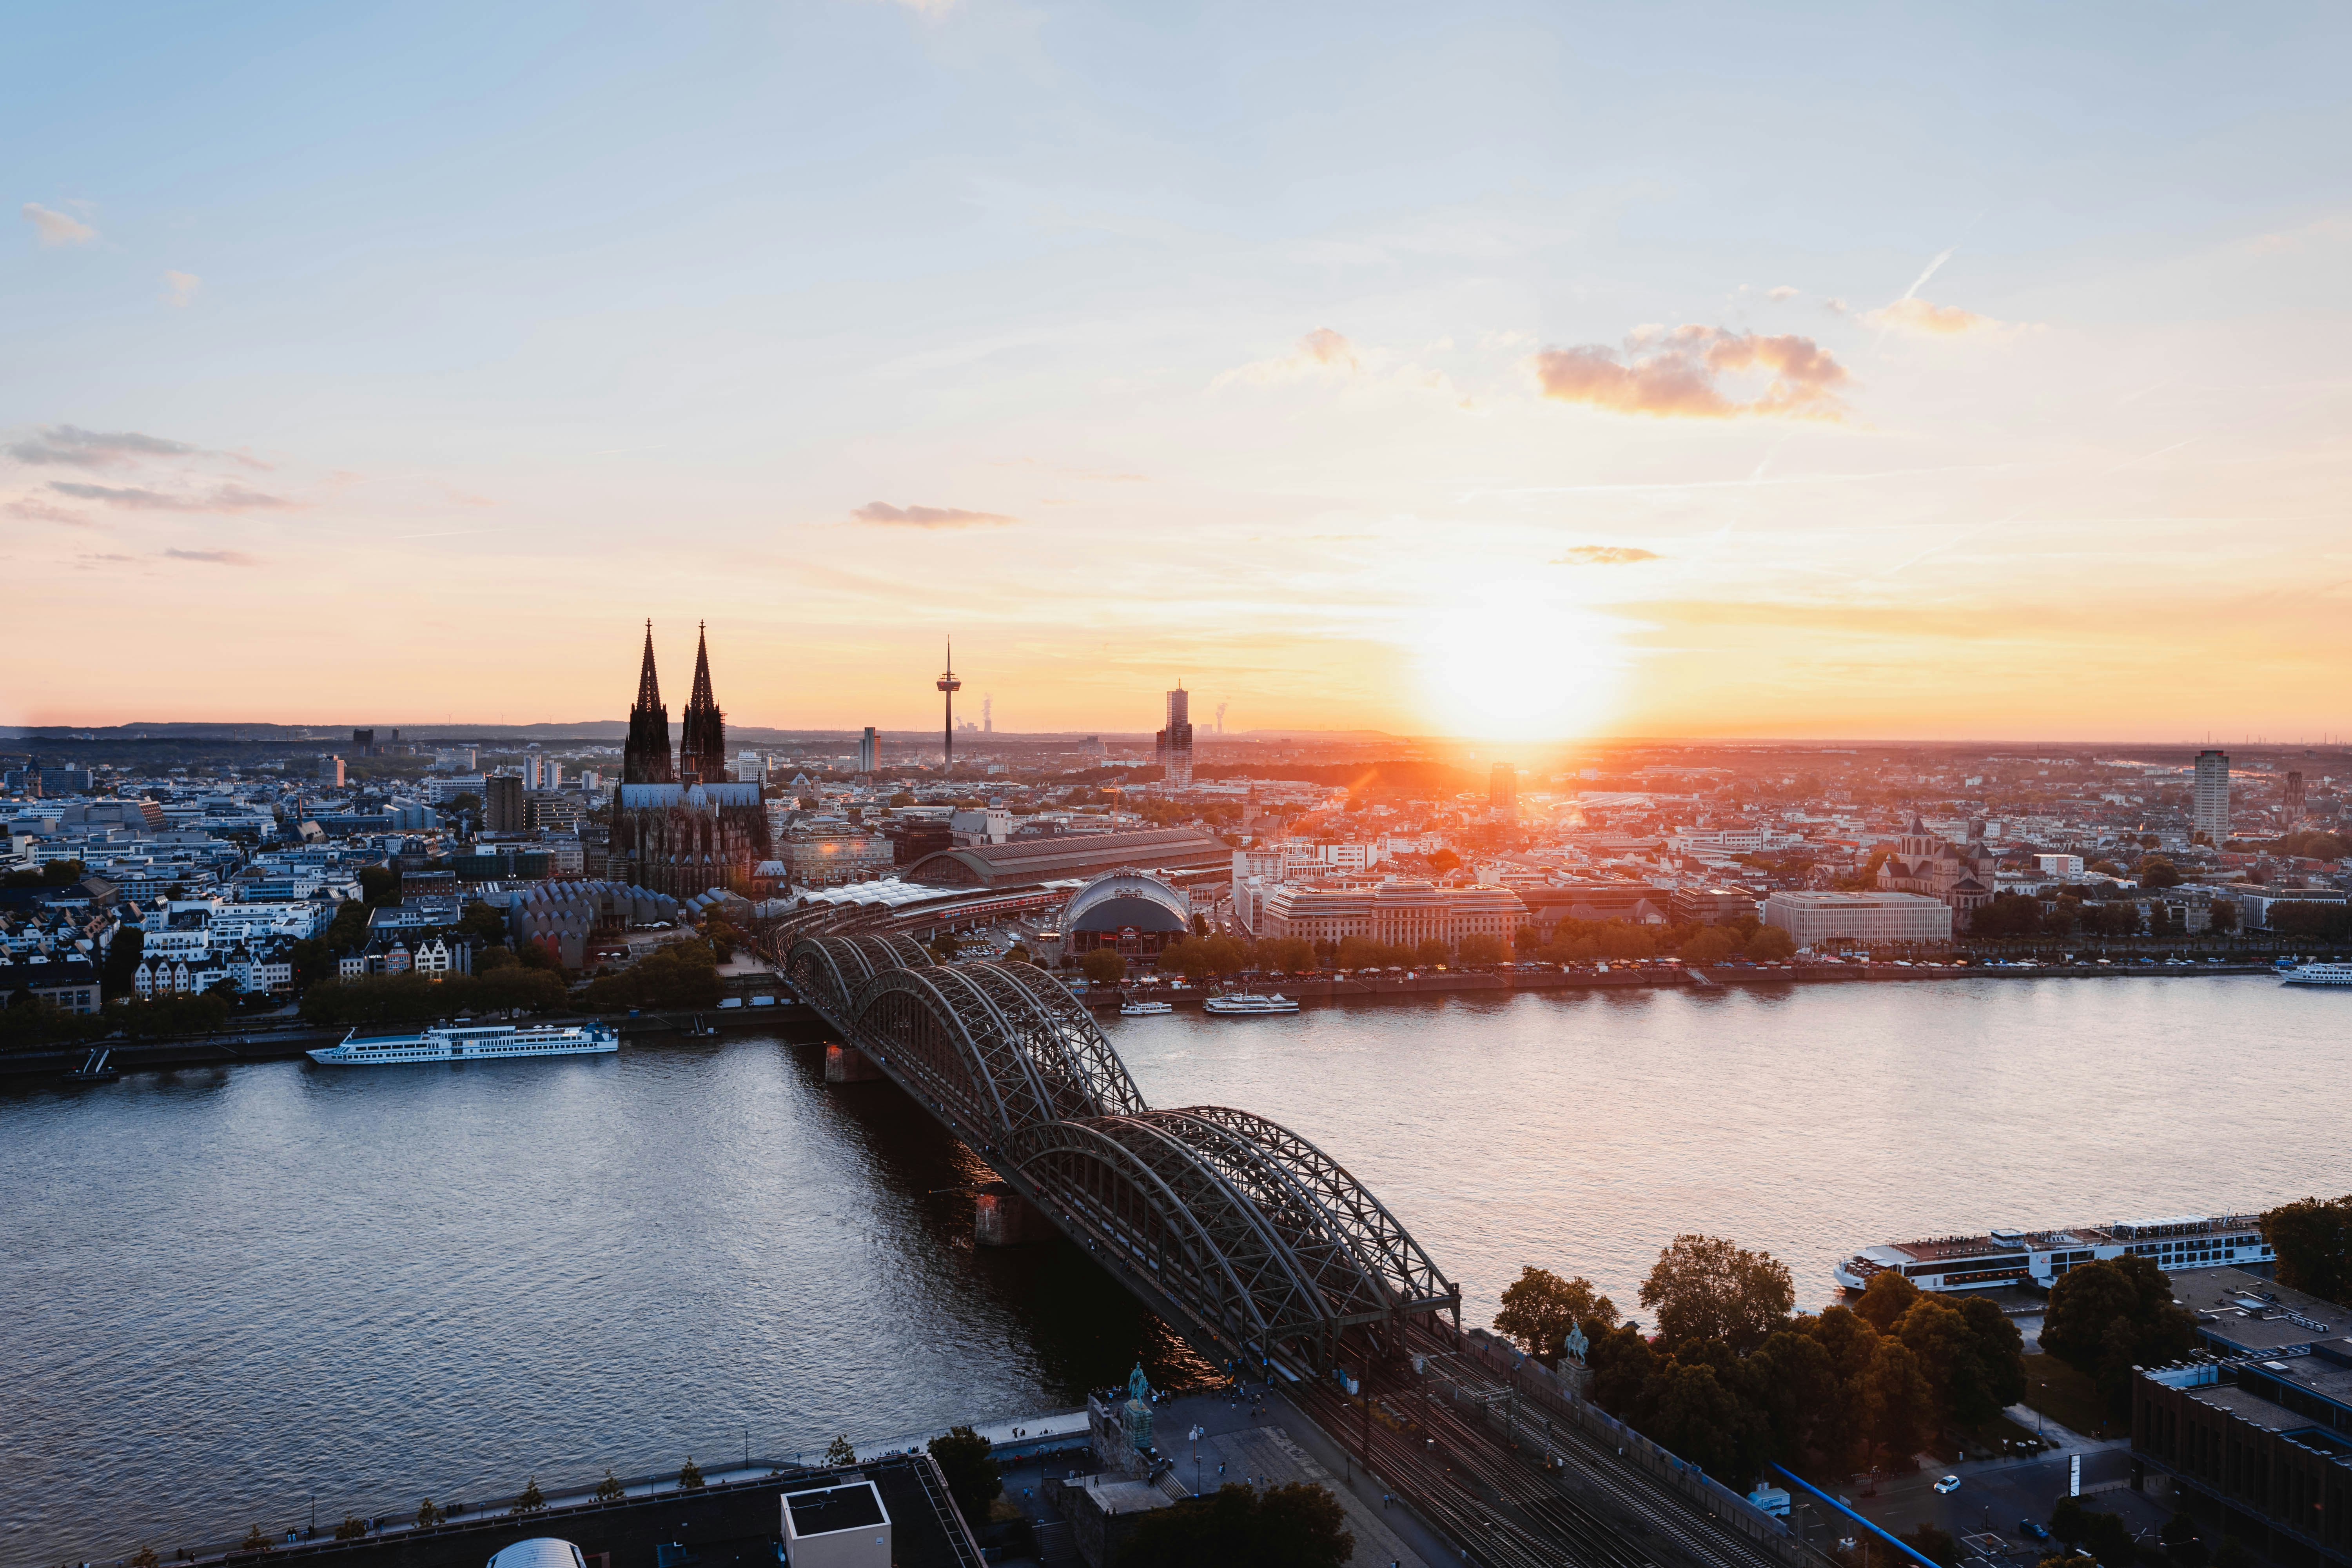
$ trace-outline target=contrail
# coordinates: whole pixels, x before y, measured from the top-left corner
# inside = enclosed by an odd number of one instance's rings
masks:
[[[1957,251],[1957,245],[1948,248],[1934,258],[1919,276],[1885,310],[1913,299],[1917,292]],[[1891,323],[1883,324],[1873,349],[1873,358],[1879,357],[1885,337],[1891,330]]]

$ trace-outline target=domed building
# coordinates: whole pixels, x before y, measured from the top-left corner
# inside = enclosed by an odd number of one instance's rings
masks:
[[[1138,870],[1123,869],[1097,876],[1083,885],[1066,904],[1062,922],[1066,952],[1075,956],[1106,946],[1130,959],[1155,960],[1172,938],[1191,932],[1191,903],[1186,894],[1163,879]]]

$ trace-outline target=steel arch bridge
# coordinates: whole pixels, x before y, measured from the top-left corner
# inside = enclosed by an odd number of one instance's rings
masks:
[[[783,965],[798,994],[828,1023],[839,1045],[856,1049],[933,1113],[1014,1189],[1204,1349],[1325,1368],[1351,1329],[1394,1349],[1409,1320],[1450,1310],[1458,1330],[1460,1294],[1393,1215],[1338,1163],[1305,1138],[1246,1111],[1219,1107],[1151,1109],[1088,1011],[1046,972],[1026,963],[938,963],[911,938],[807,934],[791,942]]]

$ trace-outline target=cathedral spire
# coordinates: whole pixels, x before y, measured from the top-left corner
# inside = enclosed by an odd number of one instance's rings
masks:
[[[630,715],[629,730],[624,751],[624,784],[663,784],[676,782],[676,773],[670,750],[667,708],[662,704],[648,618],[637,699]]]
[[[679,773],[683,781],[713,784],[723,781],[726,768],[723,714],[715,700],[709,667],[706,627],[698,623],[698,655],[690,699],[684,711],[680,741]]]

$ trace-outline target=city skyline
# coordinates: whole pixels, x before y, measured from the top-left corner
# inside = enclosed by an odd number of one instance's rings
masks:
[[[637,622],[725,627],[730,724],[920,731],[937,722],[939,639],[952,627],[1002,732],[1150,731],[1177,676],[1244,731],[1349,730],[1528,742],[1654,736],[2189,742],[2338,733],[2352,636],[2343,510],[2348,111],[2331,76],[2348,23],[2315,6],[2225,30],[2186,12],[1914,17],[1449,15],[1195,12],[1150,21],[963,1],[566,23],[545,12],[155,18],[130,32],[69,10],[27,20],[19,89],[1,109],[17,218],[0,253],[12,374],[0,387],[0,520],[20,649],[0,723],[314,722],[385,713],[459,724],[620,719]]]

